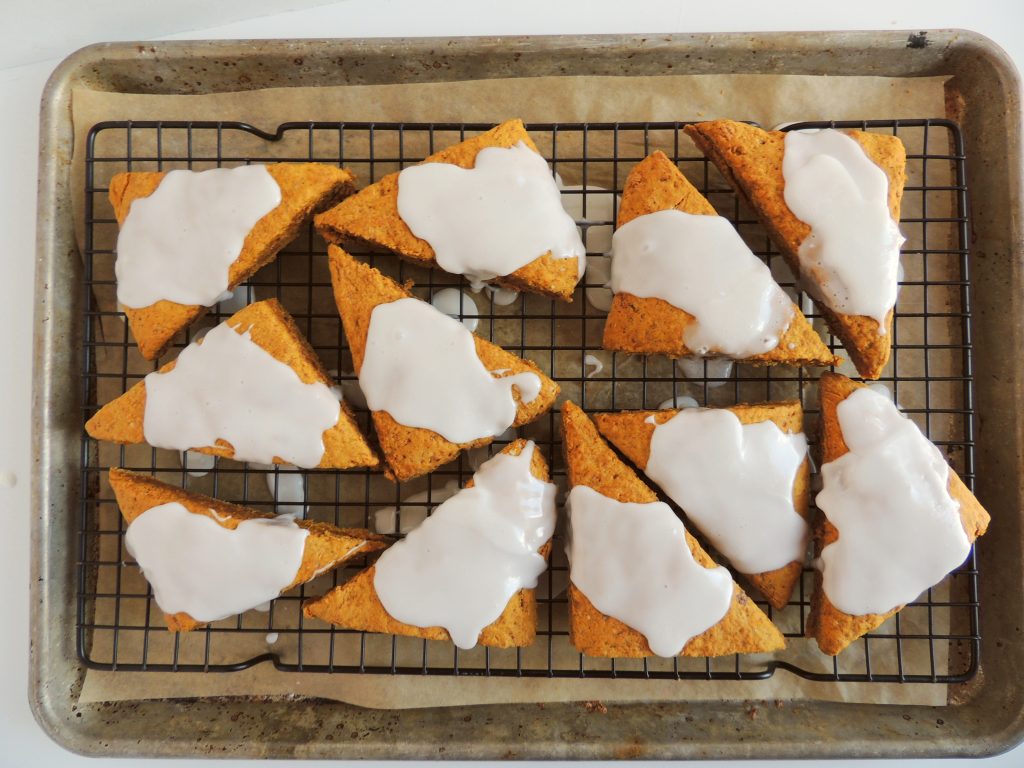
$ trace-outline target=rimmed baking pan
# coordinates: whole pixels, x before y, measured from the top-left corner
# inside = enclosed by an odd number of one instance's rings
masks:
[[[217,42],[91,46],[67,59],[52,77],[43,102],[35,367],[34,500],[32,702],[39,721],[53,737],[73,750],[95,754],[197,754],[351,757],[718,757],[978,755],[999,751],[1020,740],[1022,724],[1020,674],[1024,653],[1019,641],[1024,609],[1021,521],[1021,379],[1016,360],[1022,342],[1019,82],[1011,64],[993,44],[971,33],[938,31],[911,38],[901,33],[650,36],[434,40]],[[667,74],[781,74],[947,76],[947,122],[927,126],[951,133],[949,156],[966,175],[954,184],[971,192],[958,208],[964,289],[958,314],[971,317],[970,333],[956,346],[971,389],[961,413],[968,419],[958,439],[972,457],[978,495],[991,511],[998,533],[979,545],[977,568],[970,566],[972,612],[980,604],[980,623],[964,631],[972,652],[945,707],[810,702],[757,709],[736,701],[609,704],[606,716],[572,704],[372,710],[320,699],[182,699],[79,705],[78,694],[90,656],[83,651],[82,529],[78,513],[97,490],[83,464],[81,426],[91,393],[82,384],[91,342],[84,323],[96,285],[75,243],[72,210],[70,93],[75,84],[123,93],[203,93],[263,87],[428,82],[550,75],[654,75]]]

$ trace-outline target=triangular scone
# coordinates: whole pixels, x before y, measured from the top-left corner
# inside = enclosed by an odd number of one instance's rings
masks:
[[[419,627],[400,622],[389,615],[380,600],[374,586],[375,566],[371,566],[321,597],[306,602],[303,609],[307,617],[316,618],[343,628],[408,636],[432,640],[451,640],[448,631],[441,627]],[[501,648],[530,646],[536,635],[537,619],[535,589],[524,589],[513,595],[500,617],[481,631],[478,641],[480,645]],[[549,480],[548,465],[540,450],[534,447],[531,459],[531,473],[544,482]],[[500,452],[516,456],[520,455],[528,441],[519,438]],[[549,556],[551,547],[550,540],[538,551],[546,560]],[[471,487],[473,483],[471,479],[465,487]]]
[[[413,296],[409,291],[377,270],[359,261],[333,244],[328,250],[335,299],[343,323],[357,376],[362,367],[371,317],[374,307]],[[454,459],[462,450],[486,445],[494,439],[489,437],[462,444],[452,443],[434,431],[400,424],[387,411],[374,411],[372,416],[383,456],[394,478],[403,481],[425,474]],[[517,405],[516,417],[512,425],[517,427],[535,420],[552,406],[559,391],[558,385],[533,364],[474,334],[477,355],[489,371],[502,371],[501,377],[530,371],[541,379],[540,393],[527,404],[521,402],[517,390],[513,389]]]
[[[427,242],[415,236],[398,214],[398,175],[397,171],[361,190],[333,208],[316,216],[315,225],[322,237],[330,243],[345,245],[348,238],[386,248],[415,263],[431,266],[436,265],[434,250]],[[510,288],[543,294],[553,298],[570,301],[579,278],[577,260],[572,258],[555,258],[549,251],[508,275],[496,278],[491,282]],[[469,169],[474,167],[477,154],[486,147],[509,148],[521,141],[536,152],[535,145],[519,119],[511,119],[484,133],[429,156],[422,162],[443,162]]]
[[[326,164],[310,163],[280,163],[265,166],[280,188],[281,203],[257,222],[244,241],[241,252],[229,269],[229,289],[238,285],[272,260],[279,250],[297,235],[300,227],[312,214],[327,207],[354,190],[355,176],[347,170]],[[142,356],[149,361],[161,355],[176,334],[191,324],[206,311],[206,307],[161,300],[145,308],[122,308]],[[149,196],[156,190],[166,172],[129,172],[115,175],[111,180],[108,194],[119,226],[123,225],[133,201]]]
[[[650,454],[650,445],[656,426],[667,422],[678,413],[678,409],[656,411],[634,411],[594,414],[594,420],[600,433],[642,471],[646,470]],[[727,408],[744,424],[772,421],[785,433],[798,433],[803,431],[803,412],[798,400],[757,404],[741,404]],[[780,568],[757,574],[743,573],[747,580],[777,609],[782,609],[788,602],[794,587],[801,577],[803,562],[794,561]],[[793,491],[794,510],[808,520],[809,461],[805,459],[794,480]]]
[[[209,517],[224,528],[235,529],[241,521],[258,518],[273,518],[273,515],[187,491],[161,482],[149,476],[113,467],[109,473],[109,479],[122,515],[128,525],[152,507],[172,502],[179,503],[192,513]],[[301,564],[294,580],[283,592],[305,583],[357,555],[363,555],[384,549],[391,543],[389,539],[362,529],[341,529],[329,524],[297,519],[296,524],[309,532],[304,544]],[[175,614],[164,614],[170,631],[189,631],[204,625],[185,613],[180,612]]]
[[[684,343],[686,329],[697,321],[694,316],[662,299],[654,297],[638,297],[628,293],[619,293],[614,296],[604,329],[603,347],[610,350],[644,354],[662,354],[675,358],[695,354]],[[689,214],[717,216],[717,212],[664,153],[656,151],[638,164],[630,173],[625,184],[618,212],[617,226],[621,227],[638,217],[660,211],[675,209]],[[748,363],[823,366],[833,365],[838,362],[794,303],[792,320],[774,349],[741,360]]]
[[[785,132],[768,131],[743,123],[727,120],[717,120],[686,126],[686,131],[702,151],[716,166],[741,197],[748,202],[795,273],[810,281],[812,276],[801,272],[798,256],[799,246],[810,233],[810,228],[790,211],[785,201],[782,168]],[[887,317],[885,333],[879,333],[877,320],[869,317],[836,313],[819,301],[818,306],[833,333],[839,337],[862,377],[872,379],[879,378],[889,358],[892,332],[892,310]],[[859,131],[846,131],[864,150],[868,157],[885,172],[889,180],[889,206],[893,219],[898,222],[906,174],[906,153],[903,144],[897,136]]]
[[[563,440],[570,486],[585,485],[605,496],[621,502],[647,503],[658,501],[656,494],[627,466],[601,438],[594,424],[578,406],[568,401],[563,404]],[[784,637],[758,606],[734,582],[732,602],[726,615],[716,624],[687,643],[680,655],[698,657],[774,651],[785,647]],[[653,655],[644,635],[616,619],[603,614],[570,582],[569,587],[570,639],[576,648],[589,656],[639,658]],[[717,566],[688,531],[685,538],[694,558],[703,567],[712,568]]]
[[[251,340],[281,362],[292,368],[303,383],[321,382],[330,387],[334,383],[291,317],[276,299],[269,299],[248,305],[224,322],[240,333],[249,332]],[[143,423],[146,400],[145,381],[140,381],[123,394],[100,409],[85,425],[87,433],[95,439],[127,444],[145,442]],[[324,453],[318,468],[341,469],[356,467],[376,467],[380,461],[358,428],[349,405],[343,401],[337,424],[323,433]],[[197,452],[230,458],[235,454],[233,448],[226,441],[218,441],[217,446],[193,448]],[[160,368],[161,373],[172,370],[175,365],[173,361]],[[288,463],[275,457],[275,464]]]
[[[815,575],[815,587],[806,626],[806,635],[815,637],[822,652],[835,656],[858,638],[875,629],[904,607],[900,606],[885,614],[850,615],[841,611],[830,602],[822,587],[823,578],[819,570]],[[820,392],[821,414],[820,419],[821,460],[823,464],[834,461],[849,451],[842,434],[837,412],[838,405],[857,389],[866,386],[839,374],[825,373],[820,378]],[[990,519],[989,515],[951,467],[949,473],[949,493],[960,504],[960,515],[967,537],[972,543],[987,530]],[[820,557],[822,549],[839,538],[839,532],[820,510],[816,517],[814,540],[815,557]],[[879,537],[885,536],[885,531],[879,531]]]

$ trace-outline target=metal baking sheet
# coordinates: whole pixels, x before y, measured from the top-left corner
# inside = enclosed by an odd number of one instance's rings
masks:
[[[1020,456],[1019,380],[1011,352],[1021,347],[1019,251],[1006,247],[1020,241],[1019,222],[1019,105],[1013,68],[989,42],[965,33],[929,33],[934,46],[908,49],[905,34],[856,33],[835,35],[620,37],[445,41],[443,72],[416,73],[397,66],[391,53],[430,59],[440,41],[284,41],[260,44],[210,43],[97,46],[74,55],[53,75],[44,104],[40,203],[39,322],[36,339],[37,474],[34,480],[36,511],[34,579],[38,610],[33,623],[33,702],[43,727],[69,748],[95,753],[177,754],[226,749],[235,755],[432,756],[443,739],[447,757],[545,756],[612,757],[758,756],[980,754],[1007,747],[1020,737],[1019,649],[1010,640],[1021,625]],[[938,717],[928,708],[817,704],[762,709],[757,719],[739,702],[617,705],[597,723],[575,705],[515,706],[375,713],[335,702],[245,700],[135,703],[73,708],[83,669],[74,645],[75,565],[84,558],[76,550],[74,509],[94,490],[82,485],[78,454],[83,404],[80,385],[84,283],[70,230],[67,98],[74,83],[130,92],[195,92],[239,87],[237,80],[219,82],[215,69],[201,87],[186,76],[204,61],[234,59],[259,75],[249,86],[300,84],[293,67],[297,55],[303,63],[301,85],[509,76],[601,73],[625,51],[633,54],[614,74],[680,73],[680,59],[693,72],[953,75],[949,89],[951,115],[963,123],[974,212],[970,284],[976,320],[974,344],[979,428],[975,442],[979,494],[1000,525],[1001,535],[979,547],[981,563],[995,562],[982,579],[983,604],[1000,608],[982,615],[982,674],[972,678]],[[175,740],[168,724],[170,715],[202,735],[198,745]],[[341,729],[354,735],[342,743],[325,737]],[[1003,482],[986,482],[988,472],[1001,470]]]

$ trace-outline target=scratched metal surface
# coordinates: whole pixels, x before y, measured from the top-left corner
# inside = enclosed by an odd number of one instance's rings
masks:
[[[923,48],[904,33],[847,33],[636,37],[473,39],[440,42],[431,40],[329,41],[273,41],[259,44],[210,42],[96,46],[72,56],[56,71],[47,90],[42,117],[35,377],[33,588],[32,703],[42,727],[67,748],[93,754],[201,754],[346,757],[746,757],[892,755],[975,755],[996,752],[1020,740],[1024,649],[1018,639],[1023,625],[1020,458],[1022,385],[1016,353],[1022,348],[1019,84],[1012,66],[989,41],[962,32],[932,32]],[[314,700],[151,701],[77,707],[76,700],[84,669],[75,646],[77,531],[74,511],[82,498],[97,489],[83,486],[79,469],[82,414],[83,274],[71,229],[69,174],[71,131],[67,108],[73,83],[131,92],[203,92],[240,87],[235,74],[211,66],[199,85],[194,73],[205,64],[231,60],[253,73],[246,86],[335,84],[540,74],[653,74],[669,71],[693,73],[742,72],[913,75],[949,74],[950,114],[964,129],[972,210],[971,275],[975,321],[973,341],[978,420],[975,472],[979,493],[1000,524],[1000,534],[980,546],[982,604],[995,607],[981,614],[981,674],[955,690],[939,718],[934,708],[825,704],[765,708],[752,720],[742,702],[612,705],[604,717],[572,704],[379,711]],[[413,71],[402,62],[433,58],[444,66]],[[187,744],[174,737],[184,728],[200,737]]]

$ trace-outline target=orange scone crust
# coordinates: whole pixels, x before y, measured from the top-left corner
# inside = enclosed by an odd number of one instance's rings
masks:
[[[336,587],[324,596],[307,601],[303,609],[306,617],[319,619],[343,628],[445,641],[451,640],[449,633],[442,627],[419,627],[400,622],[389,615],[380,600],[374,586],[375,566],[371,566],[344,584]],[[521,589],[512,597],[499,618],[482,630],[478,638],[479,645],[500,648],[529,646],[535,638],[537,622],[535,589]],[[549,480],[548,465],[539,449],[535,447],[531,459],[531,473],[544,482]],[[528,441],[519,439],[507,446],[501,453],[520,455]],[[549,541],[539,550],[546,560],[549,556],[551,545]],[[473,486],[471,479],[466,487]]]
[[[645,471],[649,459],[651,442],[656,425],[665,423],[678,413],[678,409],[656,411],[633,411],[594,414],[594,420],[600,433],[641,471]],[[771,403],[734,405],[727,409],[735,414],[741,423],[748,424],[770,421],[774,423],[785,433],[803,432],[803,412],[798,400]],[[782,609],[788,602],[795,586],[802,574],[803,562],[795,561],[776,569],[756,574],[742,574],[777,609]],[[805,459],[794,480],[793,493],[794,508],[805,520],[809,518],[809,485],[810,472],[809,461]]]
[[[686,132],[754,211],[795,274],[801,274],[798,247],[810,233],[810,228],[793,214],[785,203],[782,167],[785,133],[780,131],[765,131],[757,127],[729,120],[718,120],[686,126]],[[841,340],[863,378],[879,378],[888,360],[891,349],[892,312],[887,316],[884,333],[879,333],[878,321],[864,316],[836,313],[819,302],[818,306],[830,328]],[[906,174],[906,153],[902,142],[895,136],[859,131],[845,131],[886,174],[889,180],[889,207],[894,220],[898,222]],[[814,275],[803,275],[805,279],[814,281]]]
[[[413,296],[408,290],[375,269],[359,261],[333,244],[328,250],[335,298],[349,344],[356,373],[361,370],[372,311],[377,306]],[[387,411],[375,411],[372,416],[382,453],[394,478],[403,481],[425,474],[454,459],[463,450],[488,444],[494,438],[483,438],[467,443],[452,443],[434,431],[400,424]],[[513,425],[517,427],[535,420],[552,406],[560,388],[533,363],[517,356],[486,340],[474,335],[477,355],[489,371],[503,371],[502,377],[527,372],[535,373],[541,379],[541,391],[530,403],[522,403],[517,389],[513,388],[518,410]]]
[[[585,485],[606,496],[621,502],[649,503],[657,500],[656,494],[630,469],[621,461],[601,438],[594,424],[586,414],[571,401],[563,404],[563,440],[570,485]],[[687,642],[680,656],[716,656],[737,653],[767,652],[782,649],[786,645],[782,634],[739,586],[734,584],[732,602],[726,615],[712,627]],[[603,614],[570,582],[569,591],[570,615],[570,640],[579,651],[591,656],[637,658],[653,655],[645,637],[619,620]],[[688,531],[685,538],[694,558],[701,566],[710,568],[716,565]]]
[[[815,637],[821,650],[828,655],[836,655],[856,639],[878,627],[904,607],[898,606],[884,614],[853,615],[844,613],[834,606],[824,592],[821,571],[815,573],[815,585],[806,627],[806,635]],[[836,460],[849,451],[843,439],[837,413],[838,405],[857,389],[866,386],[839,374],[825,373],[820,380],[821,417],[820,428],[820,440],[823,464]],[[988,514],[951,468],[949,472],[949,493],[960,503],[960,515],[968,538],[972,543],[987,530],[990,519]],[[820,511],[816,518],[814,541],[815,556],[819,558],[823,547],[839,539],[839,532]]]
[[[318,215],[315,219],[317,230],[330,243],[346,246],[349,239],[385,248],[408,260],[422,264],[436,266],[435,252],[427,242],[415,236],[398,213],[398,173],[396,172],[365,188],[333,208]],[[537,293],[570,302],[578,279],[578,263],[576,259],[555,258],[549,251],[506,276],[496,278],[491,282],[505,287]],[[508,148],[522,142],[532,150],[538,151],[520,119],[512,119],[482,134],[440,151],[426,158],[423,162],[439,162],[457,165],[467,169],[474,167],[477,154],[486,147]]]
[[[208,517],[221,526],[233,530],[243,521],[260,518],[274,518],[273,514],[261,512],[174,487],[148,476],[112,467],[108,476],[122,515],[129,525],[137,518],[152,507],[176,501],[193,513]],[[324,523],[298,519],[295,523],[309,532],[305,542],[301,564],[294,580],[282,592],[309,581],[353,556],[367,554],[384,549],[390,541],[387,537],[376,535],[364,529],[343,529]],[[187,614],[188,613],[164,614],[170,631],[189,631],[203,625]]]
[[[687,330],[698,321],[694,316],[662,299],[654,297],[640,297],[627,293],[619,293],[614,296],[604,329],[603,347],[610,350],[641,354],[661,354],[674,358],[694,355],[684,342]],[[621,227],[638,217],[659,211],[673,209],[696,215],[717,215],[716,211],[664,153],[657,151],[640,162],[628,176],[620,203],[617,226]],[[773,349],[761,354],[744,358],[744,362],[767,365],[822,366],[833,365],[838,362],[794,304],[792,320]]]
[[[238,285],[272,260],[280,249],[297,235],[300,227],[309,217],[354,191],[355,177],[347,170],[326,164],[308,163],[280,163],[265,166],[281,189],[281,203],[257,222],[246,238],[239,256],[229,269],[229,289]],[[163,299],[145,308],[123,308],[130,328],[143,357],[150,360],[159,358],[178,332],[190,325],[206,311],[206,307],[180,304]],[[119,226],[123,225],[133,201],[153,194],[166,172],[128,172],[115,175],[111,180],[108,194]]]
[[[292,368],[304,383],[320,382],[332,387],[334,383],[288,313],[276,299],[267,299],[247,306],[227,320],[231,327],[242,332],[248,331],[250,339],[280,362]],[[95,439],[127,444],[145,442],[143,424],[146,401],[145,381],[140,381],[123,394],[100,409],[85,425],[87,433]],[[324,468],[342,469],[361,466],[376,467],[380,461],[357,426],[350,406],[343,402],[337,424],[323,433],[324,454],[318,466]],[[195,452],[232,458],[235,450],[226,441],[218,441],[218,446],[194,447]],[[175,365],[174,360],[160,368],[160,372],[171,371]],[[276,456],[273,463],[288,463]]]

